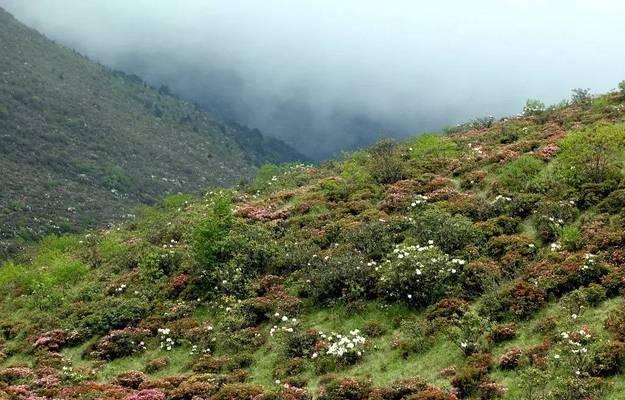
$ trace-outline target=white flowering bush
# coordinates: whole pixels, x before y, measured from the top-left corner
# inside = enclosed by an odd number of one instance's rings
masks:
[[[349,335],[343,335],[332,332],[328,337],[322,331],[320,334],[329,345],[325,353],[326,354],[338,358],[360,358],[364,353],[364,346],[366,342],[365,337],[361,336],[359,329],[350,331]],[[313,353],[312,358],[316,358],[315,353]]]
[[[440,250],[433,242],[429,241],[427,246],[417,246],[398,245],[387,260],[375,268],[378,274],[378,282],[381,295],[389,300],[405,302],[416,307],[421,307],[429,305],[441,298],[457,283],[466,263],[464,259],[454,258]]]
[[[595,340],[595,338],[587,327],[581,327],[583,328],[566,331],[560,333],[560,350],[554,355],[555,359],[568,365],[576,376],[580,376],[591,367],[592,358],[590,350]]]
[[[163,350],[167,351],[171,351],[174,346],[176,345],[176,341],[171,336],[171,330],[168,328],[160,328],[157,330],[160,340],[160,349]]]

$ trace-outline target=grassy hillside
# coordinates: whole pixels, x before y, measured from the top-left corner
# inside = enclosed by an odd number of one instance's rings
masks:
[[[238,190],[216,189],[199,198],[183,195],[168,196],[158,207],[144,208],[135,220],[101,231],[72,236],[52,236],[0,269],[0,399],[55,398],[66,399],[355,399],[622,399],[625,395],[625,299],[625,92],[592,98],[579,91],[571,102],[548,108],[530,101],[522,116],[501,120],[481,119],[450,129],[446,136],[424,135],[400,144],[386,141],[318,167],[295,165],[262,168],[253,184]]]
[[[172,96],[166,87],[156,90],[147,86],[137,77],[110,70],[50,41],[24,26],[0,9],[0,171],[0,241],[17,237],[32,239],[51,232],[62,233],[124,218],[138,203],[150,203],[168,193],[196,191],[212,185],[230,185],[253,173],[256,167],[267,162],[283,162],[298,159],[297,153],[278,140],[263,138],[260,133],[241,126],[225,123]]]

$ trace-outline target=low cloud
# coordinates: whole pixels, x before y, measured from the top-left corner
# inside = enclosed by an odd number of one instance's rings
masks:
[[[504,115],[518,112],[527,98],[538,98],[550,104],[568,97],[572,87],[587,87],[598,93],[609,90],[625,77],[625,52],[623,47],[625,3],[614,0],[582,1],[495,0],[418,2],[414,1],[324,0],[231,0],[132,0],[0,0],[0,5],[28,25],[106,65],[138,74],[155,85],[167,84],[180,95],[200,103],[222,115],[284,139],[309,156],[320,158],[373,141],[380,134],[403,137],[486,115]]]

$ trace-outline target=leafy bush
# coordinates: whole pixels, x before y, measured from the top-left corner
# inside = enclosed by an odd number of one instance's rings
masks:
[[[377,183],[384,184],[390,184],[405,178],[404,164],[399,153],[397,144],[393,140],[387,139],[382,139],[369,150],[370,156],[369,167],[371,175]]]
[[[528,116],[533,116],[542,114],[545,110],[545,105],[542,101],[532,99],[528,99],[523,109],[523,115]]]
[[[590,89],[577,88],[572,90],[571,102],[575,105],[581,106],[583,108],[589,108],[592,104],[592,97],[590,93]]]
[[[131,328],[126,328],[122,330],[115,330],[103,337],[94,345],[92,349],[89,349],[85,352],[91,357],[106,360],[112,360],[134,354],[145,350],[144,341],[151,336],[151,332],[145,329]]]
[[[423,211],[418,212],[413,218],[412,225],[409,231],[409,236],[415,240],[419,244],[424,245],[432,241],[444,251],[448,253],[452,254],[461,250],[466,246],[472,244],[479,245],[482,239],[480,231],[475,227],[470,219],[459,215],[453,216],[449,213],[439,208],[426,207]]]
[[[379,289],[382,296],[393,301],[399,301],[417,307],[422,307],[432,304],[450,292],[452,288],[456,286],[465,264],[464,260],[453,258],[434,245],[422,246],[410,246],[402,245],[397,247],[389,258],[378,267],[379,281]]]
[[[590,129],[578,131],[568,135],[560,144],[562,150],[556,158],[557,172],[571,184],[578,188],[587,183],[600,183],[612,177],[620,177],[622,173],[622,163],[625,158],[625,123],[607,126],[597,126]]]
[[[232,208],[230,196],[224,193],[220,193],[211,198],[211,206],[208,211],[207,216],[203,221],[194,228],[193,235],[193,248],[196,259],[203,267],[208,269],[215,268],[218,262],[223,261],[228,253],[225,240],[230,230],[232,223]]]
[[[375,297],[376,289],[375,262],[367,261],[357,254],[339,255],[313,258],[307,271],[302,274],[306,282],[301,288],[301,295],[309,297],[320,304],[331,304],[339,300],[347,302]]]
[[[544,162],[533,156],[529,155],[524,155],[505,165],[502,169],[498,171],[499,182],[503,187],[506,190],[513,192],[520,192],[525,190],[528,184],[544,167]]]
[[[581,229],[576,226],[572,225],[563,227],[560,231],[560,242],[564,247],[566,249],[572,251],[580,250],[584,245],[585,243]]]

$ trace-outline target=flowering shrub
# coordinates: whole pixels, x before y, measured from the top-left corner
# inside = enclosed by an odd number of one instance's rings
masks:
[[[268,319],[276,313],[280,314],[297,315],[301,310],[302,302],[299,298],[290,295],[285,291],[283,287],[279,285],[274,285],[262,296],[245,300],[242,305],[244,309],[243,312],[250,313],[250,317],[253,321],[252,324],[256,325]]]
[[[437,208],[425,208],[424,210],[416,213],[413,217],[412,225],[410,231],[410,236],[414,238],[417,243],[427,243],[431,240],[444,251],[448,253],[453,253],[463,249],[467,245],[481,243],[481,235],[470,219],[459,215],[453,216],[444,210]]]
[[[409,246],[403,245],[397,246],[389,258],[376,269],[379,275],[379,286],[382,296],[394,301],[400,301],[416,307],[422,307],[433,303],[444,296],[450,289],[456,285],[466,261],[458,258],[454,258],[444,253],[430,241],[430,245],[422,246]]]
[[[508,324],[499,324],[495,325],[492,332],[490,336],[494,343],[501,343],[505,341],[513,339],[516,335],[516,325],[512,323]]]
[[[171,337],[171,329],[167,328],[158,328],[157,332],[159,336],[160,340],[160,349],[162,350],[171,351],[172,349],[176,344],[176,340]]]
[[[145,374],[139,371],[128,371],[123,373],[116,376],[112,379],[112,383],[125,387],[133,389],[138,389],[141,385],[146,379]]]
[[[56,329],[54,330],[48,331],[38,336],[31,338],[34,348],[43,348],[52,351],[59,351],[63,346],[77,344],[82,338],[79,332],[75,330],[71,331],[60,329]]]
[[[496,293],[485,298],[481,307],[481,310],[495,320],[502,320],[507,318],[521,320],[529,317],[545,303],[546,299],[546,295],[545,291],[537,287],[522,280],[519,280],[504,288]]]
[[[145,389],[129,395],[124,398],[124,400],[165,400],[165,393],[157,389]]]
[[[489,336],[492,329],[492,323],[487,319],[483,318],[475,312],[472,311],[465,313],[461,321],[448,329],[447,334],[448,338],[467,356],[477,353],[490,350]]]
[[[170,359],[167,357],[159,357],[154,359],[147,362],[144,369],[146,373],[147,373],[151,374],[159,371],[165,368],[170,363]]]
[[[514,369],[519,366],[520,361],[523,354],[522,350],[518,348],[513,348],[502,355],[499,360],[499,365],[501,369]]]
[[[11,367],[9,368],[0,369],[0,382],[8,384],[13,384],[22,383],[27,381],[33,378],[34,374],[31,368],[23,367]]]
[[[358,254],[351,253],[344,255],[317,257],[313,257],[310,263],[309,270],[304,274],[306,278],[302,290],[302,295],[306,295],[319,304],[331,304],[339,300],[349,302],[373,297],[376,291],[376,276],[374,272],[377,267],[376,261],[366,261]]]
[[[108,334],[100,339],[88,353],[91,357],[106,360],[111,360],[131,355],[145,350],[145,345],[144,340],[152,335],[149,330],[136,328],[124,328],[126,329],[112,331]]]
[[[343,400],[347,399],[352,400],[367,400],[370,392],[371,392],[371,383],[368,381],[357,380],[356,378],[341,378],[329,376],[320,381],[322,385],[318,400]]]

